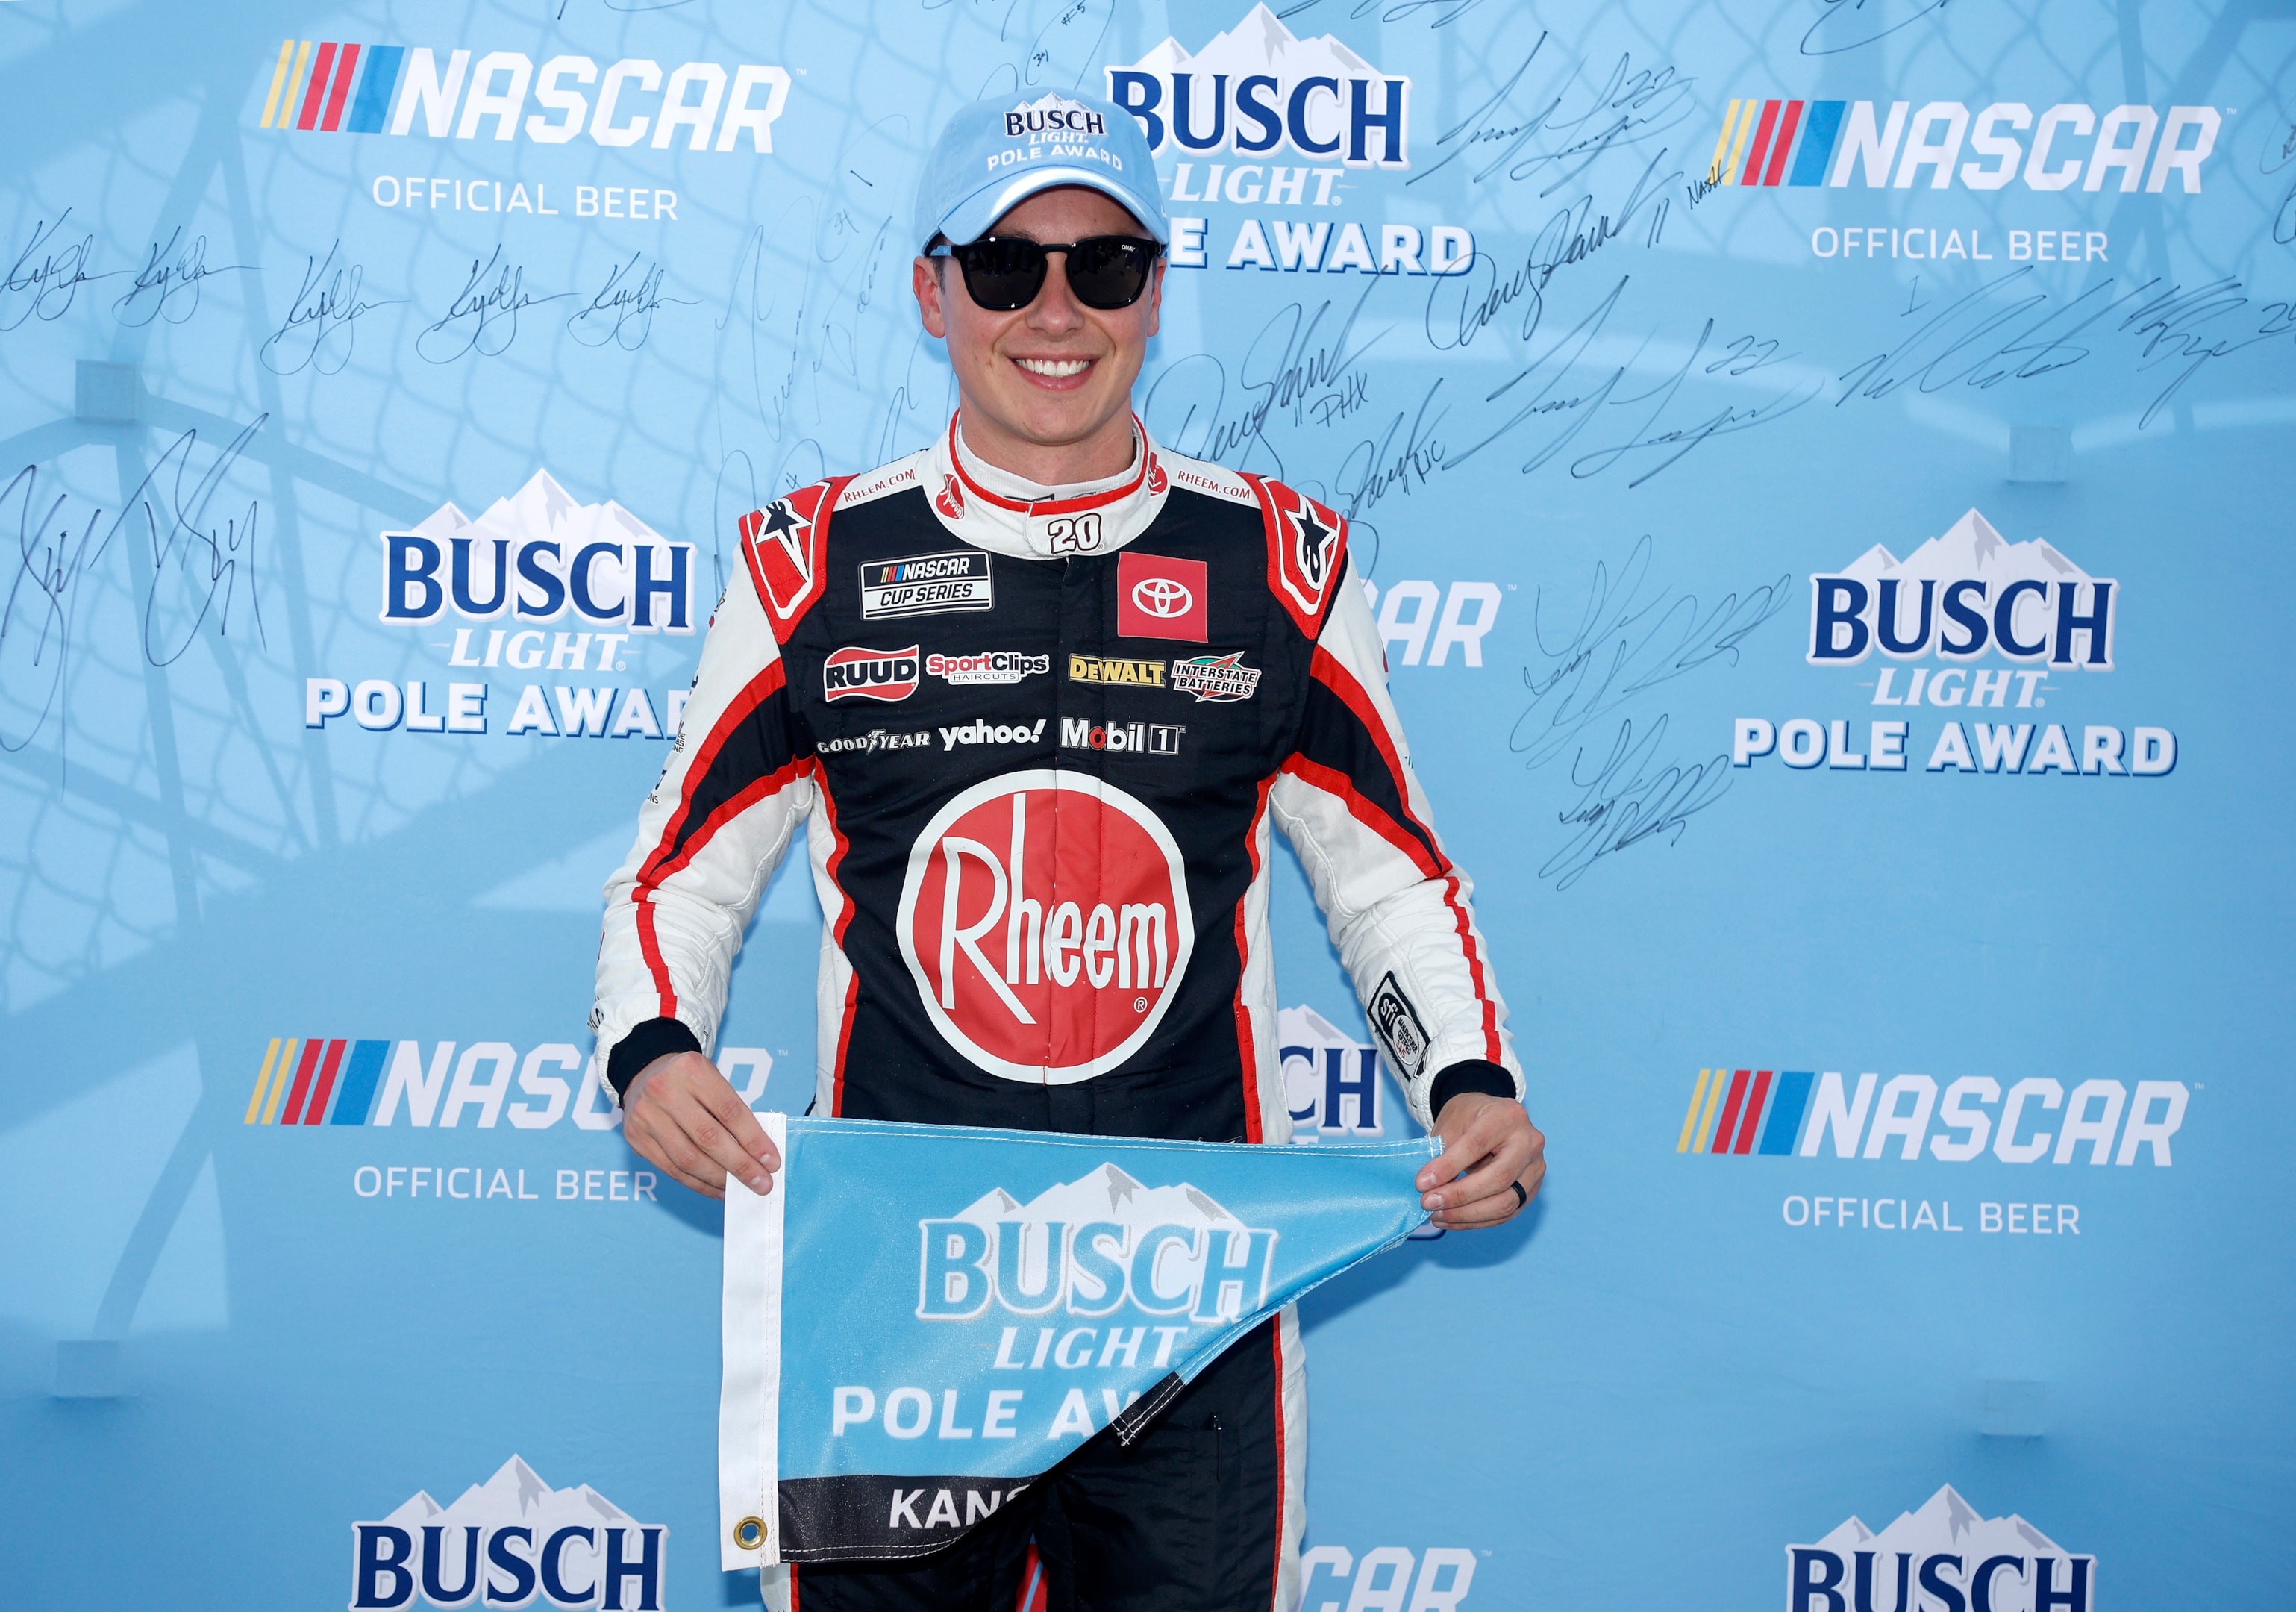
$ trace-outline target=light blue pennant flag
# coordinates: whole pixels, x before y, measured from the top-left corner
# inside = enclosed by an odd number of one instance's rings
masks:
[[[719,1460],[721,1563],[727,1570],[778,1564],[909,1558],[947,1545],[1099,1432],[1128,1443],[1228,1344],[1321,1282],[1401,1240],[1428,1220],[1412,1182],[1439,1145],[1432,1139],[1289,1147],[1082,1136],[762,1114],[785,1164],[772,1193],[761,1197],[731,1182],[726,1209]]]

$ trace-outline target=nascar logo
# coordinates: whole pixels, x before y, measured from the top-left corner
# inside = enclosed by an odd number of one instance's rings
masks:
[[[1967,189],[1998,190],[2018,178],[2035,191],[2100,190],[2117,170],[2119,191],[2162,192],[2173,172],[2187,194],[2202,191],[2201,165],[2211,153],[2223,118],[2213,106],[2169,106],[2164,115],[2150,106],[2122,105],[2100,113],[2087,105],[2063,103],[2037,113],[2024,103],[1997,102],[1975,111],[1960,102],[1889,103],[1750,98],[1730,100],[1703,180],[1709,187],[1848,186],[1853,171],[1862,171],[1866,188],[1948,188],[1956,177]],[[1960,162],[1965,144],[1975,160]]]
[[[540,63],[521,52],[450,50],[443,67],[429,47],[283,38],[267,73],[268,86],[258,127],[284,131],[410,134],[419,114],[430,138],[512,140],[518,134],[540,144],[561,145],[585,133],[594,144],[611,148],[636,146],[652,131],[651,146],[667,149],[684,132],[683,150],[733,152],[745,132],[758,154],[772,152],[772,124],[782,114],[791,80],[783,67],[689,62],[664,75],[660,63],[644,58],[618,61],[603,69],[587,56],[559,54]],[[525,116],[529,93],[543,111]]]
[[[994,608],[993,573],[988,555],[976,551],[960,551],[884,562],[866,562],[860,566],[861,614],[865,619],[960,611],[983,611]]]
[[[494,1129],[504,1117],[516,1130],[545,1130],[570,1115],[578,1128],[601,1131],[619,1126],[621,1116],[589,1072],[586,1054],[571,1043],[542,1043],[523,1054],[505,1040],[463,1044],[446,1040],[425,1048],[418,1041],[321,1037],[274,1037],[267,1042],[244,1113],[243,1124],[253,1126],[392,1126],[401,1118],[414,1128],[459,1128],[467,1114],[476,1129]],[[766,1049],[724,1049],[718,1055],[721,1068],[747,1070],[744,1102],[761,1098],[772,1063]]]
[[[1901,1073],[1882,1083],[1875,1073],[1862,1073],[1851,1091],[1841,1073],[1723,1067],[1699,1070],[1679,1133],[1677,1154],[1817,1156],[1830,1138],[1834,1157],[1969,1162],[1988,1149],[2002,1162],[2133,1165],[2144,1151],[2158,1168],[2172,1164],[2171,1138],[2182,1127],[2190,1090],[2181,1081],[2139,1080],[2131,1090],[2120,1081],[2092,1077],[2067,1089],[2053,1077],[2025,1077],[2004,1087],[1990,1076],[1963,1076],[1943,1085],[1927,1074]]]

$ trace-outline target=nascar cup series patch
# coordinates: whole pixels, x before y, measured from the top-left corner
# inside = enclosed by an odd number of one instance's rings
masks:
[[[719,1460],[721,1564],[726,1570],[809,1562],[904,1559],[947,1546],[1098,1433],[1130,1443],[1185,1384],[1243,1333],[1320,1283],[1399,1241],[1426,1221],[1413,1178],[1439,1145],[1429,1138],[1300,1149],[762,1115],[784,1162],[773,1192],[761,1197],[731,1182],[726,1209]]]

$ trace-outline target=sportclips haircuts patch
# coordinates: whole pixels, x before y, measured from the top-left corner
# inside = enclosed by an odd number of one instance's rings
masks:
[[[991,556],[980,551],[964,550],[860,564],[861,617],[877,619],[992,609],[994,602]]]

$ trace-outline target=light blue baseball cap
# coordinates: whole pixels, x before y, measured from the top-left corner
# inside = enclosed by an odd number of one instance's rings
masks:
[[[980,238],[1006,211],[1039,190],[1078,185],[1101,191],[1129,210],[1146,232],[1168,247],[1170,230],[1152,154],[1135,117],[1095,96],[1052,92],[1032,101],[1015,95],[978,102],[952,115],[929,154],[919,191],[912,240],[921,252],[937,234],[960,244]]]

